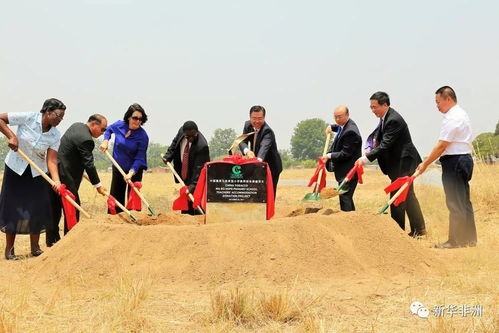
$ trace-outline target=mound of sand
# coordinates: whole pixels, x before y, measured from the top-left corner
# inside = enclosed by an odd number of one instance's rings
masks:
[[[139,212],[133,211],[132,214],[138,219],[134,222],[126,213],[122,213],[115,215],[107,215],[103,217],[99,217],[99,222],[109,223],[114,224],[121,224],[126,223],[144,226],[153,225],[195,225],[204,223],[204,217],[200,215],[196,216],[187,215],[183,215],[178,212],[160,213],[153,217],[144,212]]]
[[[148,227],[120,222],[120,217],[104,217],[96,222],[82,221],[63,240],[29,263],[33,272],[41,281],[75,277],[102,284],[120,270],[133,274],[152,272],[156,278],[172,283],[212,283],[246,281],[250,279],[278,282],[289,282],[296,279],[312,281],[333,279],[364,278],[388,278],[402,274],[421,275],[442,270],[442,264],[428,249],[409,237],[388,217],[359,212],[340,213],[329,215],[311,214],[280,218],[265,222],[238,222],[197,225],[198,217],[164,214]],[[155,223],[163,220],[172,223]]]

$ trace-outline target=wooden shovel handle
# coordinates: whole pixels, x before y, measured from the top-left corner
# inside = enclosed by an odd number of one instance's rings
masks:
[[[40,168],[20,149],[18,149],[17,152],[20,156],[24,159],[42,176],[51,186],[55,186],[55,182]],[[67,200],[86,217],[89,218],[91,217],[85,210],[68,195],[65,195],[65,199]]]
[[[137,218],[122,204],[116,199],[115,200],[116,205],[120,208],[126,213],[134,220],[137,220]],[[91,182],[87,174],[83,174],[83,179],[84,177],[87,181]],[[104,192],[103,195],[107,197],[110,197],[110,194],[106,191],[102,191]]]
[[[171,163],[167,161],[166,164],[170,169],[175,177],[182,187],[186,186],[184,182],[180,176],[178,174]],[[194,198],[192,194],[188,192],[188,196],[191,201],[194,202]],[[198,205],[198,209],[203,215],[205,214],[201,207],[199,206]]]
[[[109,150],[104,151],[104,152],[109,159],[110,159],[112,163],[118,170],[122,175],[124,178],[126,175],[126,174],[119,164],[117,162],[108,151]],[[128,183],[135,192],[144,203],[148,207],[150,207],[149,203],[147,201],[140,191],[134,186],[132,181],[129,181]]]

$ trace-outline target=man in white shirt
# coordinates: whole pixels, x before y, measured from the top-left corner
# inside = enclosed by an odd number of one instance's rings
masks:
[[[473,209],[470,197],[469,179],[471,180],[473,169],[473,160],[471,156],[472,131],[468,115],[457,103],[457,98],[454,90],[448,86],[443,86],[436,91],[436,104],[439,111],[444,115],[439,137],[439,140],[427,158],[417,168],[422,174],[429,165],[439,157],[442,167],[442,178],[447,206],[449,210],[449,236],[448,241],[434,246],[438,248],[450,248],[470,246],[476,246],[477,238]]]

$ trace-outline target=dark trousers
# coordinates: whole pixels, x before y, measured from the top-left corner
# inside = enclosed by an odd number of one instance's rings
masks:
[[[412,184],[409,189],[406,201],[400,204],[397,207],[393,204],[390,206],[391,216],[398,224],[405,231],[405,216],[406,212],[409,219],[410,227],[412,232],[419,232],[425,229],[425,223],[423,215],[417,198],[414,191],[414,185]],[[390,177],[391,181],[395,181],[398,177]],[[394,194],[398,191],[390,192],[390,199]]]
[[[357,176],[354,176],[349,182],[344,185],[343,190],[344,188],[347,192],[343,194],[339,195],[340,209],[343,211],[355,211],[355,207],[353,199],[353,195],[357,185],[358,181],[358,180]],[[340,184],[343,179],[339,182]]]
[[[63,210],[61,198],[59,194],[52,190],[51,191],[50,198],[52,213],[52,220],[47,221],[46,230],[46,245],[49,247],[55,243],[60,240],[59,225]],[[75,196],[75,203],[81,204],[77,189],[68,187],[67,189]],[[67,222],[65,215],[64,217],[64,235],[66,235],[68,231]],[[76,218],[79,222],[80,213],[76,208]]]
[[[189,200],[188,203],[188,210],[183,210],[182,209],[181,214],[198,215],[202,215],[202,214],[198,209],[194,209],[193,204],[193,202]]]
[[[280,174],[281,173],[275,173],[277,174],[272,173],[272,178],[274,194],[274,200],[276,197],[277,185],[279,180]]]
[[[473,171],[473,158],[468,154],[464,155],[446,155],[441,157],[440,161],[442,165],[442,180],[446,198],[446,202],[449,212],[449,242],[461,246],[474,245],[477,241],[477,235],[472,204],[470,198],[470,192],[469,181],[471,180]]]
[[[128,193],[133,190],[125,181],[121,173],[113,165],[112,170],[112,179],[110,193],[113,197],[125,206],[128,200],[125,196],[126,189],[128,186]],[[143,174],[143,170],[141,169],[130,179],[133,182],[139,181],[138,182],[142,181]],[[118,213],[122,212],[121,208],[116,205],[116,212]],[[109,215],[110,213],[109,209],[108,211]]]

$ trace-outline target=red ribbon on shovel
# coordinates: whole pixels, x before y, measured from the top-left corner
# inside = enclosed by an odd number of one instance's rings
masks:
[[[179,198],[175,199],[172,206],[172,210],[184,210],[184,211],[189,209],[188,203],[189,199],[187,191],[188,190],[188,186],[184,186],[180,188],[179,193]]]
[[[66,196],[68,196],[73,200],[75,200],[75,196],[68,190],[65,184],[61,184],[59,188],[58,192],[61,198],[62,204],[64,211],[65,219],[66,217],[68,231],[70,230],[77,224],[76,211],[75,207],[66,199]]]
[[[116,199],[111,195],[109,195],[107,201],[107,205],[109,210],[112,215],[116,215],[117,214],[116,207]]]
[[[325,164],[322,159],[322,157],[318,157],[318,165],[315,171],[308,184],[309,187],[313,185],[314,183],[318,183],[318,187],[317,192],[321,192],[321,191],[326,185],[326,178],[327,174],[325,166]],[[320,173],[320,181],[318,178]]]
[[[363,184],[362,173],[363,175],[364,171],[363,166],[359,165],[355,165],[348,173],[346,176],[350,181],[356,173],[357,175],[359,184]]]
[[[385,193],[389,193],[399,189],[400,188],[405,184],[408,184],[405,188],[396,199],[393,203],[395,207],[396,206],[397,206],[405,201],[407,197],[409,189],[413,182],[416,177],[416,176],[412,176],[399,177],[392,183],[384,189]]]
[[[142,201],[138,194],[133,190],[129,192],[129,197],[126,206],[127,209],[132,210],[141,211],[141,201]],[[129,183],[131,187],[135,187],[139,191],[142,186],[141,182],[140,182]]]

